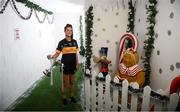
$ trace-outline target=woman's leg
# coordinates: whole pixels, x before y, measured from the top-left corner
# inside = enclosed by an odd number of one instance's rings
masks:
[[[74,97],[74,84],[75,76],[76,75],[72,74],[71,73],[69,82],[70,84],[70,92],[71,98],[71,102],[76,103],[76,101]]]
[[[63,74],[63,80],[62,93],[63,98],[66,99],[66,93],[67,87],[68,75],[67,74]]]
[[[69,84],[70,82],[70,93],[71,97],[74,97],[74,82],[75,76],[76,75],[72,74],[68,76],[70,76]]]

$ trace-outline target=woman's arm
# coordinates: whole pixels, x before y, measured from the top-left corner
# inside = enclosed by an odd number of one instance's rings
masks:
[[[60,53],[57,52],[53,55],[49,54],[47,57],[48,59],[52,59],[56,60]]]

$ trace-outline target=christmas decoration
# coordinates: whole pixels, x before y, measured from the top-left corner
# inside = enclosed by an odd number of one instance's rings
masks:
[[[6,2],[3,0],[0,2],[0,9],[1,7],[0,12],[0,14],[2,14],[10,1],[11,5],[11,6],[17,14],[21,19],[26,20],[30,19],[30,18],[34,9],[37,20],[38,18],[39,23],[43,23],[44,22],[46,17],[47,17],[49,25],[50,24],[54,23],[53,22],[54,17],[52,16],[52,21],[49,20],[48,15],[50,15],[54,14],[50,11],[48,11],[40,7],[40,6],[33,3],[28,0],[7,0]],[[29,8],[30,10],[27,16],[25,17],[21,14],[16,5],[16,2],[19,2],[25,4],[25,6]],[[41,12],[45,13],[44,14],[44,17],[42,21],[40,20],[38,16],[36,11]]]
[[[179,75],[175,77],[171,82],[169,90],[169,94],[172,94],[176,92],[180,92],[180,75]]]
[[[108,49],[107,47],[102,47],[100,51],[100,58],[99,58],[94,55],[93,56],[93,61],[96,63],[100,63],[101,64],[100,71],[102,73],[102,77],[105,78],[108,73],[108,70],[109,72],[108,66],[111,62],[111,61],[107,59],[107,55]],[[100,75],[99,77],[101,77]]]
[[[5,9],[7,7],[8,3],[10,0],[8,0],[4,3],[4,0],[2,0],[0,3],[1,3],[0,6],[2,6],[4,8],[0,9],[0,14],[2,14],[4,12]],[[4,5],[3,5],[4,4]]]
[[[137,51],[138,43],[137,39],[133,34],[129,33],[125,33],[121,38],[120,40],[119,53],[119,60],[118,69],[115,74],[116,74],[116,75],[121,81],[125,79],[127,79],[129,83],[133,82],[131,83],[137,82],[141,88],[144,84],[144,72],[143,70],[138,64],[139,59]],[[125,41],[126,39],[130,39],[132,42],[132,47],[126,50],[125,47]]]
[[[93,18],[94,16],[92,10],[93,12],[93,6],[90,6],[86,13],[85,24],[86,22],[86,34],[85,47],[85,51],[86,63],[85,67],[86,65],[86,70],[87,68],[90,72],[91,70],[91,59],[92,51],[92,47],[91,43],[92,41],[91,37],[93,32],[92,27],[93,29]]]
[[[133,34],[134,34],[134,25],[135,11],[135,7],[133,6],[135,6],[132,1],[133,0],[129,0],[128,5],[129,6],[128,19],[127,32],[129,32]],[[132,43],[130,39],[129,38],[126,46],[126,50],[127,49],[132,47]]]
[[[131,48],[134,52],[137,51],[138,43],[137,39],[133,34],[129,33],[125,33],[121,38],[120,40],[119,51],[119,64],[122,60],[123,54],[124,53],[126,49],[125,50],[126,45],[125,47],[125,42],[127,39],[131,41],[132,43]]]
[[[139,59],[138,54],[137,52],[134,52],[130,49],[129,49],[123,54],[123,58],[122,63],[119,64],[118,69],[116,72],[116,75],[119,79],[121,81],[125,79],[127,79],[130,84],[136,82],[139,84],[139,87],[143,87],[144,83],[145,75],[144,77],[144,72],[142,68],[143,67],[141,67],[137,64]]]
[[[35,9],[35,14],[37,19],[39,23],[44,23],[44,22],[46,18],[47,14],[44,13],[44,17],[43,20],[40,20],[37,14],[36,10]]]
[[[32,11],[33,11],[31,7],[30,10],[30,11],[28,16],[26,17],[23,16],[19,11],[16,5],[14,0],[10,0],[12,1],[12,6],[11,4],[12,7],[21,19],[26,20],[30,19],[31,15],[32,15]]]
[[[31,9],[37,10],[39,12],[43,12],[47,14],[51,14],[50,15],[54,13],[50,11],[48,11],[40,7],[39,5],[35,4],[32,2],[28,0],[17,0],[15,1],[20,2],[24,4],[25,4],[25,6]]]
[[[157,0],[149,0],[149,6],[148,4],[146,8],[147,12],[147,21],[149,24],[149,26],[147,28],[148,32],[146,34],[146,40],[145,38],[144,45],[145,55],[143,59],[144,66],[145,70],[145,85],[149,85],[150,83],[151,66],[150,64],[151,56],[151,55],[154,48],[154,42],[155,38],[154,37],[155,33],[154,28],[156,22],[155,21],[156,14],[159,12],[156,10]]]
[[[54,16],[53,14],[50,22],[49,15],[47,15],[47,19],[49,24],[52,24],[54,20]]]

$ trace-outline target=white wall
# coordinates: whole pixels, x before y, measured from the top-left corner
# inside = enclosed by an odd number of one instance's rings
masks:
[[[152,80],[151,86],[158,89],[158,88],[162,88],[164,89],[168,86],[170,82],[175,76],[180,74],[180,68],[177,64],[179,63],[180,65],[180,53],[178,49],[180,43],[180,39],[179,37],[180,33],[179,31],[180,21],[179,23],[180,17],[179,11],[180,9],[180,1],[178,0],[176,0],[172,5],[170,1],[174,1],[172,0],[159,0],[159,3],[157,8],[159,12],[157,16],[157,21],[156,32],[158,35],[155,42],[155,47],[152,58],[152,68],[153,72],[151,76],[151,82]],[[170,18],[170,15],[172,11],[174,15],[173,18]],[[171,35],[168,35],[168,31],[171,31]],[[157,55],[157,51],[161,52],[159,53],[161,54]],[[162,72],[162,73],[159,72],[161,68]]]
[[[156,17],[156,21],[155,32],[159,35],[156,39],[154,44],[155,48],[152,55],[151,61],[152,73],[150,76],[151,83],[151,87],[156,90],[161,88],[164,89],[168,88],[170,82],[176,75],[180,74],[180,62],[179,58],[180,56],[180,52],[178,52],[178,46],[180,42],[178,29],[180,16],[178,12],[180,10],[179,6],[180,2],[179,0],[175,0],[175,2],[171,4],[171,0],[158,0],[157,10],[159,11]],[[119,43],[120,38],[126,30],[127,26],[127,15],[128,11],[127,6],[127,0],[124,4],[125,7],[121,7],[124,5],[120,5],[113,3],[107,5],[108,1],[104,0],[104,2],[97,2],[94,0],[88,4],[92,4],[94,7],[93,14],[94,12],[94,24],[92,40],[93,51],[93,55],[99,56],[99,51],[101,47],[109,47],[108,54],[108,58],[112,61],[112,65],[109,66],[111,73],[115,72],[117,63],[117,59]],[[147,27],[146,18],[147,16],[145,7],[149,0],[137,0],[136,8],[135,21],[135,34],[138,38],[139,44],[138,51],[140,56],[140,60],[139,64],[143,67],[141,56],[145,55],[144,54],[144,48],[143,50],[145,35],[147,32]],[[92,67],[95,67],[97,71],[97,65],[92,62]],[[174,15],[173,18],[170,18],[170,14],[172,11]],[[169,37],[168,35],[168,30],[172,31]],[[156,52],[160,52],[159,56]]]
[[[3,99],[1,98],[3,98],[2,94],[3,94],[2,88],[3,84],[1,80],[0,83],[0,101],[2,101]],[[0,54],[0,67],[2,67],[2,54],[1,52]],[[0,53],[2,48],[2,38],[0,38]],[[1,74],[2,74],[2,68],[0,68],[0,78],[2,81],[2,77],[3,78]],[[0,111],[2,107],[2,103],[0,102]],[[0,32],[0,34],[1,34],[1,33]],[[1,36],[0,35],[0,37],[1,37]]]
[[[17,15],[10,6],[10,4],[9,3],[6,9],[3,14],[0,14],[0,49],[1,53],[0,54],[0,79],[1,77],[0,86],[0,110],[6,109],[11,103],[23,93],[37,80],[42,76],[43,76],[42,71],[49,66],[49,63],[46,57],[47,54],[51,52],[54,48],[55,40],[53,32],[52,34],[53,26],[54,25],[48,24],[47,19],[46,19],[45,23],[41,24],[38,22],[33,12],[31,19],[30,17],[30,20],[23,20],[19,17]],[[19,10],[22,14],[27,15],[28,11],[24,6],[25,5],[17,5]],[[18,28],[20,31],[20,38],[19,40],[15,40],[14,31],[15,28]]]
[[[155,42],[154,44],[155,48],[152,55],[151,61],[152,73],[150,78],[151,82],[151,87],[156,90],[161,88],[164,89],[168,88],[169,85],[171,80],[180,73],[180,69],[179,68],[178,63],[180,63],[179,56],[180,58],[180,52],[178,52],[178,45],[180,44],[179,37],[178,27],[180,24],[178,21],[180,18],[180,16],[178,12],[180,10],[179,5],[180,5],[180,1],[178,0],[177,0],[171,4],[172,3],[170,2],[174,0],[159,0],[158,1],[157,7],[158,13],[156,17],[156,22],[155,31],[157,36],[155,36]],[[143,47],[143,43],[145,36],[146,31],[147,33],[146,26],[147,28],[146,17],[147,17],[145,9],[145,5],[147,2],[147,0],[145,1],[138,1],[137,4],[136,20],[135,25],[135,32],[136,36],[138,33],[139,45],[140,43],[139,50],[138,48],[140,54],[143,55],[144,51]],[[170,15],[172,11],[174,13],[173,18],[170,18]],[[171,31],[171,35],[169,37],[168,33],[168,29],[169,30]],[[159,51],[159,56],[158,54]]]

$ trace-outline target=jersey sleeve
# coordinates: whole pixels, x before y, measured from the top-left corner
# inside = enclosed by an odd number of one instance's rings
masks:
[[[61,40],[58,44],[57,49],[56,47],[56,52],[59,53],[62,51],[63,47]]]
[[[76,71],[78,68],[78,55],[76,51]],[[78,52],[78,45],[76,40],[75,41],[77,50]]]
[[[76,47],[78,50],[78,45],[76,40],[75,39]]]

